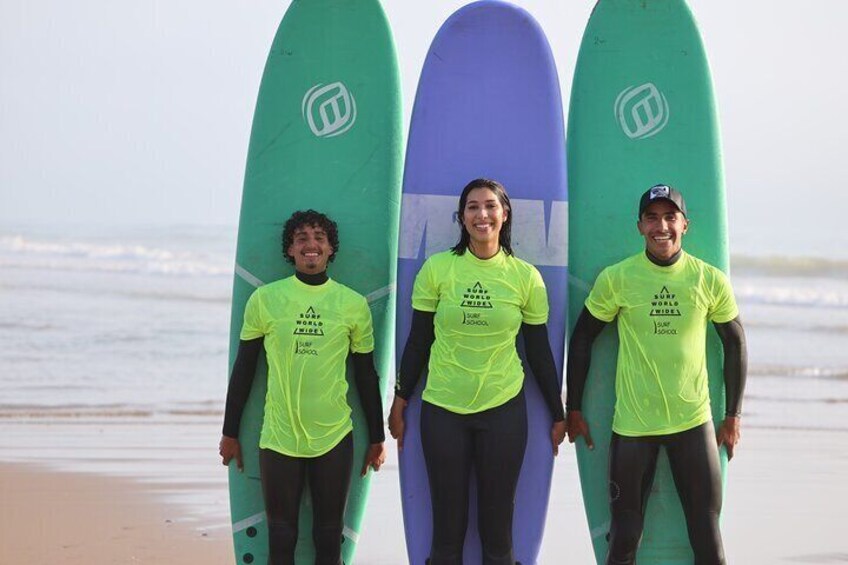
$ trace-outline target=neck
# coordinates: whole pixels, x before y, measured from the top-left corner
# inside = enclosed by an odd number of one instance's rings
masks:
[[[679,260],[682,255],[682,247],[673,255],[667,259],[661,259],[654,256],[648,251],[646,250],[646,255],[650,261],[656,265],[663,267],[667,267],[675,264]]]
[[[500,250],[499,241],[489,241],[482,243],[478,243],[472,240],[468,244],[468,250],[477,258],[485,260],[494,257]]]
[[[320,285],[326,282],[328,278],[326,270],[318,273],[312,274],[305,273],[300,271],[296,271],[295,274],[298,280],[308,285],[315,286]]]

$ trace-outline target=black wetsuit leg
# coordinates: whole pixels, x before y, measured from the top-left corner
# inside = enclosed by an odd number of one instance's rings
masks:
[[[526,403],[523,391],[503,405],[477,415],[474,460],[478,491],[478,524],[482,550],[482,565],[514,565],[512,538],[513,517],[516,491],[527,443],[527,422]]]
[[[610,489],[611,511],[610,543],[607,565],[633,564],[642,534],[644,513],[654,476],[659,448],[665,446],[676,487],[687,522],[687,527],[696,565],[723,565],[725,561],[719,525],[719,516],[721,508],[721,479],[718,452],[712,422],[708,422],[700,426],[675,434],[645,437],[626,437],[613,433],[610,455]]]
[[[290,457],[268,449],[260,449],[260,473],[267,516],[269,543],[269,556],[268,565],[295,565],[294,556],[298,535],[298,521],[301,496],[305,482],[307,466],[306,459]]]
[[[629,437],[621,436],[613,432],[610,449],[609,472],[609,489],[611,517],[607,565],[631,565],[635,563],[636,553],[642,536],[644,521],[644,512],[654,479],[660,444],[656,437]]]
[[[468,518],[469,481],[472,463],[473,436],[466,418],[423,400],[420,423],[422,447],[428,474],[432,509],[433,534],[431,544],[429,565],[463,565],[462,553]]]
[[[513,565],[512,528],[515,494],[526,445],[527,431],[526,403],[523,392],[501,406],[477,414],[459,415],[426,402],[422,404],[421,423],[422,444],[428,472],[433,510],[433,536],[429,565],[461,565],[463,547],[468,517],[469,480],[472,466],[475,467],[478,489],[478,525],[482,545],[484,565]]]
[[[270,553],[269,565],[294,565],[294,553],[298,535],[298,523],[300,499],[306,477],[308,476],[313,506],[313,539],[316,550],[316,565],[341,565],[341,543],[344,510],[349,489],[353,459],[353,439],[351,433],[326,454],[313,458],[290,457],[265,448],[260,451],[260,470],[268,520]]]
[[[316,549],[316,565],[341,565],[341,545],[344,522],[344,514],[351,478],[353,459],[353,436],[350,432],[340,443],[329,452],[310,461],[308,469],[308,474],[313,506],[313,539]]]
[[[667,436],[665,444],[674,480],[686,518],[689,537],[695,557],[695,565],[723,565],[725,561],[723,546],[719,525],[719,518],[722,501],[722,490],[719,454],[712,422],[708,422],[693,429]]]

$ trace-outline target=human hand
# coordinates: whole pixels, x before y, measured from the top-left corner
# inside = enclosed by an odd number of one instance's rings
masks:
[[[219,443],[219,453],[222,458],[222,464],[227,466],[233,458],[235,460],[240,471],[244,471],[242,455],[239,439],[226,436],[223,435]]]
[[[727,416],[721,424],[717,433],[717,439],[718,447],[725,446],[729,460],[733,459],[735,447],[739,441],[741,436],[741,423],[739,417]]]
[[[395,396],[390,412],[388,420],[388,425],[391,436],[397,441],[397,445],[399,453],[403,448],[403,444],[405,428],[404,410],[408,404],[406,400],[398,396]]]
[[[567,432],[567,426],[565,420],[553,422],[551,430],[551,437],[553,448],[554,456],[558,456],[558,451],[559,445],[563,442]]]
[[[588,425],[584,419],[580,410],[568,411],[566,418],[567,426],[567,431],[570,443],[574,443],[579,437],[583,436],[586,444],[589,449],[594,449],[594,445],[590,435]]]
[[[369,467],[373,468],[376,473],[384,463],[386,458],[386,450],[383,442],[371,443],[366,453],[360,476],[364,477],[367,473]]]

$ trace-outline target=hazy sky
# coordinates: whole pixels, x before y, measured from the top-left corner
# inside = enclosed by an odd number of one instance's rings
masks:
[[[264,62],[277,26],[290,2],[197,0],[131,2],[110,0],[1,0],[0,13],[0,227],[33,222],[164,223],[236,223],[251,119]],[[765,246],[790,253],[819,255],[834,251],[848,255],[848,173],[845,53],[848,1],[691,0],[711,60],[721,115],[733,252],[744,252]],[[383,0],[399,51],[407,122],[420,69],[429,44],[441,23],[464,2],[460,0]],[[518,0],[544,27],[556,56],[566,108],[578,46],[594,0]]]

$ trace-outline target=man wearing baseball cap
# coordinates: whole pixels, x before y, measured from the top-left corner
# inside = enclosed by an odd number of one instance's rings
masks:
[[[718,446],[724,445],[731,459],[740,434],[740,413],[747,365],[746,339],[728,277],[718,269],[684,252],[681,244],[690,224],[683,194],[668,185],[654,185],[639,200],[637,228],[645,241],[645,250],[603,270],[597,278],[577,322],[570,341],[567,364],[567,423],[570,442],[582,436],[590,449],[594,447],[581,410],[582,395],[589,368],[593,341],[607,324],[616,320],[620,340],[616,372],[616,395],[609,465],[611,518],[607,564],[633,564],[642,535],[644,513],[650,493],[660,447],[665,448],[686,519],[696,564],[725,564],[719,521],[722,497]],[[711,414],[706,359],[706,341],[708,321],[714,325],[724,347],[725,417],[715,434]]]

